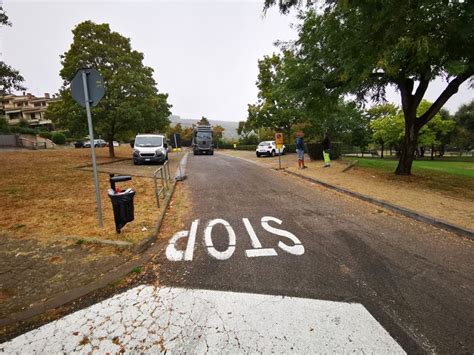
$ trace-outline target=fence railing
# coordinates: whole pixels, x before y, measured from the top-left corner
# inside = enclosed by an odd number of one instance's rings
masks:
[[[160,208],[160,197],[165,196],[165,192],[170,190],[170,186],[172,179],[170,172],[170,168],[167,160],[164,164],[153,173],[154,185],[155,194],[158,208]],[[160,179],[162,184],[158,187],[158,179]]]

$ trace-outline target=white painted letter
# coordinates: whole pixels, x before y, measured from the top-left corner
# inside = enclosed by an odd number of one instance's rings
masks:
[[[274,217],[270,217],[266,216],[267,217],[262,217],[261,222],[263,228],[267,231],[274,234],[290,239],[296,245],[290,246],[286,244],[279,240],[278,246],[283,250],[291,254],[296,255],[300,255],[304,254],[304,248],[300,241],[296,236],[291,233],[287,231],[272,227],[267,222],[272,221],[282,225],[282,221]]]
[[[188,237],[188,231],[178,231],[169,241],[169,243],[166,249],[166,256],[169,261],[182,261],[183,259],[184,251],[178,250],[177,250],[175,245],[178,240],[185,237]]]
[[[193,221],[190,230],[188,242],[186,250],[184,256],[185,261],[191,261],[193,260],[193,256],[195,243],[196,235],[199,222],[199,219],[195,219],[197,220]]]
[[[205,244],[207,248],[208,253],[210,255],[218,260],[226,260],[230,258],[233,254],[235,250],[236,236],[234,231],[228,222],[222,219],[215,219],[210,221],[205,230],[204,237]],[[229,240],[229,246],[226,251],[221,252],[215,249],[213,245],[211,233],[213,228],[216,224],[222,224],[226,229],[228,234]]]
[[[247,249],[246,252],[246,256],[248,257],[271,256],[276,256],[277,254],[274,248],[262,248],[262,246],[248,218],[243,218],[243,221],[247,231],[250,237],[252,246],[255,249]]]

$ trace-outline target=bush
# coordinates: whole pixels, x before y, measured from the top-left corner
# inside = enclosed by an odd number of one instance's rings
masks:
[[[38,133],[40,137],[46,138],[48,139],[52,139],[52,135],[53,135],[51,132],[47,131],[39,131]]]
[[[36,130],[33,129],[28,127],[15,126],[11,126],[10,129],[11,132],[14,133],[27,134],[31,135],[35,135],[37,134]]]
[[[5,117],[0,116],[0,134],[9,134],[11,131],[8,123]]]
[[[323,160],[323,151],[321,143],[310,143],[306,144],[307,147],[307,151],[312,160]],[[338,142],[334,142],[331,144],[330,157],[332,160],[339,158],[341,155],[341,148],[342,144]]]
[[[56,132],[52,134],[52,140],[55,144],[62,145],[66,143],[66,139],[65,135],[59,132]]]

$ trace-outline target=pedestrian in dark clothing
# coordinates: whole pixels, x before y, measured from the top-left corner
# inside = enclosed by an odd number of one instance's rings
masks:
[[[299,169],[303,169],[307,167],[305,166],[304,161],[304,141],[303,136],[304,138],[304,133],[300,131],[300,132],[297,133],[296,144],[296,151],[298,159],[298,165]]]
[[[330,156],[331,142],[329,137],[327,133],[322,143],[323,153],[324,163],[325,163],[324,167],[330,167]]]

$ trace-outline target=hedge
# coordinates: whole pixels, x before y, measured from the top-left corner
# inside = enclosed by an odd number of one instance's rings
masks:
[[[310,143],[306,144],[307,148],[307,152],[313,161],[314,160],[323,160],[323,153],[322,144],[320,143]],[[341,155],[341,150],[342,144],[338,142],[332,142],[331,145],[330,154],[330,158],[334,160],[335,159],[339,158]]]
[[[38,133],[40,137],[46,138],[51,140],[52,139],[53,133],[52,133],[48,131],[39,131],[39,133]]]
[[[56,132],[52,134],[52,140],[55,144],[62,145],[66,143],[66,137],[63,133],[57,132]]]

